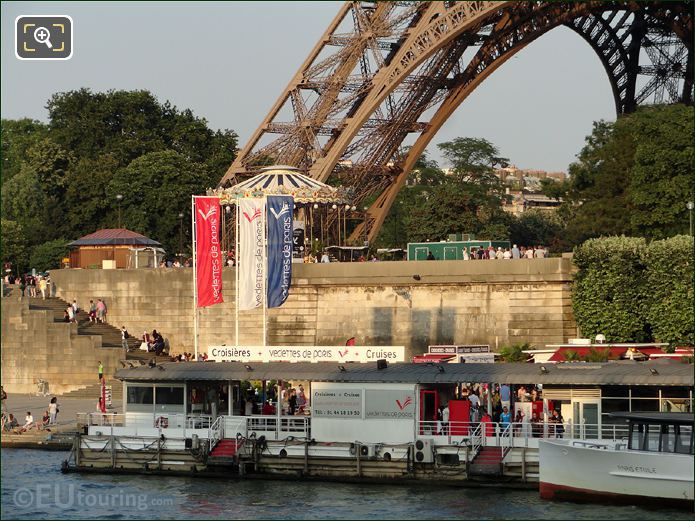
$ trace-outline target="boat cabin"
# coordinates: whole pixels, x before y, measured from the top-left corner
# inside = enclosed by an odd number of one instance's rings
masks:
[[[612,413],[610,417],[620,420],[627,420],[629,426],[628,449],[633,450],[656,452],[687,454],[694,454],[693,426],[694,420],[692,413],[635,413]]]
[[[305,363],[181,362],[121,369],[116,376],[124,385],[123,415],[118,417],[95,413],[89,415],[89,433],[108,427],[115,434],[155,435],[166,432],[169,437],[257,435],[279,440],[292,436],[324,442],[409,443],[424,438],[440,444],[458,444],[475,432],[499,441],[500,436],[519,438],[528,446],[537,446],[537,438],[550,437],[620,439],[628,436],[626,421],[609,413],[617,411],[692,411],[693,366],[677,362],[622,362],[544,365],[516,363],[503,364],[371,363]],[[507,404],[511,420],[499,414]]]

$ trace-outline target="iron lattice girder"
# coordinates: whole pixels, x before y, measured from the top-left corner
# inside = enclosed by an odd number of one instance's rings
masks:
[[[254,163],[263,160],[293,164],[305,170],[314,178],[325,181],[331,174],[356,190],[358,202],[371,195],[380,194],[367,219],[369,238],[373,238],[414,161],[451,113],[487,76],[531,41],[560,24],[565,24],[587,40],[602,61],[612,85],[618,113],[633,110],[636,103],[668,94],[668,100],[689,101],[692,89],[692,18],[690,2],[615,2],[564,3],[548,2],[411,2],[346,3],[276,104],[221,181],[254,173]],[[401,155],[398,148],[409,133],[420,134],[409,154]],[[278,116],[283,104],[294,114],[283,123]],[[424,111],[436,108],[428,122],[419,121]],[[459,60],[467,48],[475,50],[470,61]],[[637,94],[637,77],[651,77]],[[278,136],[261,147],[258,141],[263,136]],[[642,48],[652,63],[639,62]],[[354,31],[344,29],[348,19],[353,21]],[[351,159],[352,167],[336,166],[339,161],[344,165]]]

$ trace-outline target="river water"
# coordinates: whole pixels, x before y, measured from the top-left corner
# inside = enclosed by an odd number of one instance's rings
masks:
[[[581,504],[541,501],[536,490],[506,490],[502,487],[488,488],[467,488],[345,484],[289,481],[255,480],[250,481],[152,476],[119,476],[84,474],[60,474],[60,464],[69,453],[13,449],[3,449],[2,453],[1,474],[1,519],[235,519],[588,519],[692,519],[688,512],[675,510],[650,510],[634,507]]]

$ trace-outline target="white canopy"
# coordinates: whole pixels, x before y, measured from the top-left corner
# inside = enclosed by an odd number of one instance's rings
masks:
[[[265,168],[260,173],[253,177],[229,188],[213,190],[213,195],[219,195],[223,204],[238,198],[259,197],[266,195],[292,195],[296,203],[305,203],[321,202],[326,203],[344,203],[348,201],[347,193],[344,189],[333,187],[302,174],[294,167],[280,165]]]

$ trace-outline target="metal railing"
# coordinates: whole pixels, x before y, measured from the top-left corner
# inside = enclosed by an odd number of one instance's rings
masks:
[[[125,415],[121,413],[108,413],[94,412],[92,413],[77,413],[77,423],[81,425],[94,426],[99,426],[118,427],[125,426]]]
[[[624,440],[628,435],[628,424],[595,424],[566,422],[562,423],[546,422],[520,422],[504,423],[451,421],[446,423],[437,421],[420,421],[417,426],[417,431],[420,435],[440,437],[446,437],[449,442],[459,442],[470,439],[474,435],[480,436],[484,439],[483,444],[493,443],[498,446],[509,444],[511,439],[556,438]]]
[[[209,450],[212,451],[216,445],[220,440],[224,438],[224,434],[225,432],[224,427],[225,423],[224,420],[224,416],[220,416],[209,426],[208,430]]]

